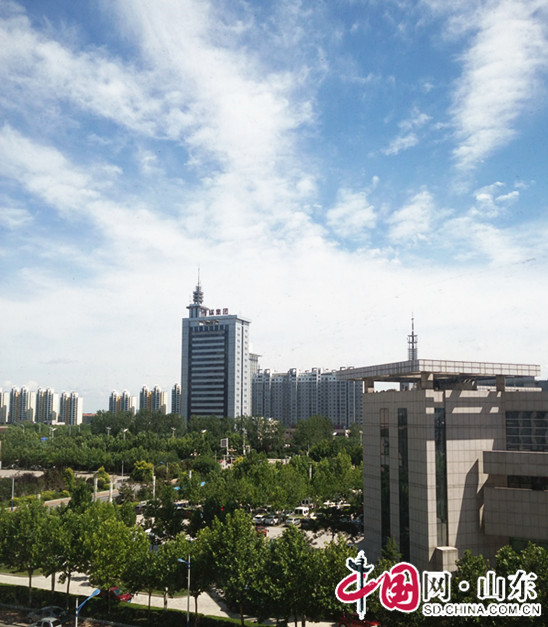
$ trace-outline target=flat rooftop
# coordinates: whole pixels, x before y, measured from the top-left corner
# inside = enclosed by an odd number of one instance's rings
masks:
[[[472,379],[477,381],[486,380],[491,380],[497,376],[517,378],[532,378],[540,376],[540,366],[532,364],[518,364],[483,362],[419,359],[364,367],[352,368],[337,371],[337,378],[345,380],[366,380],[382,382],[412,382],[420,380],[422,374],[433,374],[435,379],[462,380]]]

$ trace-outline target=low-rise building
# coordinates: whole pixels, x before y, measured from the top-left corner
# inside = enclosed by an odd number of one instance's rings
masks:
[[[548,394],[534,383],[541,370],[537,365],[411,359],[407,361],[345,370],[338,373],[340,379],[363,381],[365,388],[363,408],[364,471],[364,549],[370,561],[377,559],[388,537],[395,539],[404,558],[421,569],[455,570],[455,562],[466,549],[492,559],[501,546],[529,541],[548,542]],[[375,382],[399,384],[399,389],[375,392]]]

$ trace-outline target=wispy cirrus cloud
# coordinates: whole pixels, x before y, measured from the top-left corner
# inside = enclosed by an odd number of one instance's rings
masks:
[[[548,68],[548,12],[545,4],[532,0],[506,0],[502,2],[485,2],[479,7],[468,8],[466,13],[458,13],[459,5],[455,7],[457,12],[452,21],[452,28],[473,33],[470,46],[460,59],[463,67],[462,74],[456,83],[451,112],[457,144],[453,154],[457,168],[468,171],[514,138],[518,118],[542,93],[541,78]]]
[[[394,156],[405,150],[413,147],[419,144],[420,139],[418,134],[419,130],[427,124],[431,120],[430,116],[420,111],[415,107],[409,117],[398,124],[400,132],[390,143],[387,148],[382,150],[383,154],[390,156]]]

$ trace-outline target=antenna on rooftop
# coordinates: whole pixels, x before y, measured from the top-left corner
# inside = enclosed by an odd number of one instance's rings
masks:
[[[414,361],[418,359],[418,337],[414,331],[414,317],[413,314],[411,320],[412,324],[412,328],[411,333],[408,337],[408,361]]]

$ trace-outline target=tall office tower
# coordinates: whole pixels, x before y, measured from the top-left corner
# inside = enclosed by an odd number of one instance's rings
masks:
[[[39,388],[36,394],[36,409],[35,422],[47,423],[56,421],[59,411],[59,396],[50,388],[45,389]]]
[[[251,388],[249,342],[249,320],[236,315],[229,315],[228,309],[209,309],[203,305],[203,293],[199,282],[193,294],[193,302],[188,307],[190,316],[182,320],[182,339],[181,384],[182,391],[181,414],[187,419],[193,415],[200,416],[214,415],[220,417],[234,417],[251,414]]]
[[[172,388],[171,399],[171,413],[177,415],[181,415],[181,409],[182,393],[180,384],[176,383]]]
[[[24,386],[20,389],[13,387],[10,393],[10,405],[8,417],[8,422],[34,421],[36,396],[34,392],[30,392],[27,387]]]
[[[128,391],[124,390],[120,396],[116,390],[112,392],[109,398],[109,412],[116,414],[120,412],[130,412],[135,414],[136,410],[136,397],[132,397]]]
[[[82,423],[83,409],[83,399],[75,392],[69,393],[63,392],[60,399],[59,416],[58,421],[67,425],[76,425]]]

